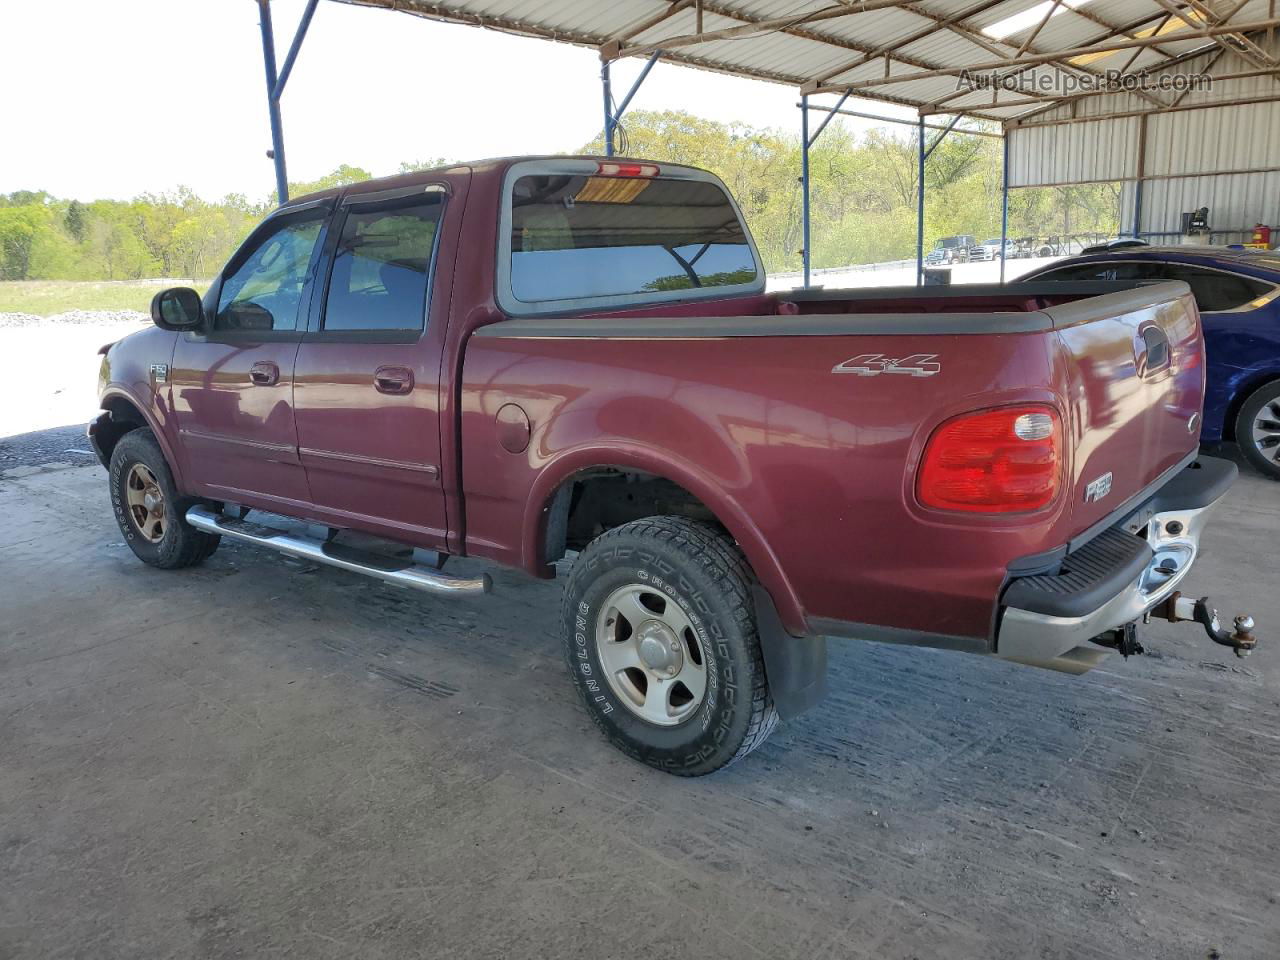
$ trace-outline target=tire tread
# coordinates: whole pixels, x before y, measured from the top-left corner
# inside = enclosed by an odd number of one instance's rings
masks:
[[[708,523],[678,516],[655,516],[632,521],[607,531],[591,542],[592,546],[625,536],[641,537],[665,545],[688,560],[700,564],[705,572],[723,585],[734,617],[744,635],[751,639],[748,645],[753,661],[751,699],[748,726],[744,737],[732,755],[713,768],[687,771],[676,768],[669,772],[686,776],[702,775],[734,764],[764,743],[778,725],[779,717],[770,694],[755,621],[755,612],[750,588],[755,578],[744,556],[735,542]],[[629,755],[635,756],[628,744],[613,731],[597,711],[587,710],[610,742]],[[564,614],[571,618],[571,598],[577,595],[580,566],[575,565],[563,596]]]

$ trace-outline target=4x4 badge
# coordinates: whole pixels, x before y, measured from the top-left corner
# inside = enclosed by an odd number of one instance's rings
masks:
[[[881,374],[898,374],[916,377],[930,377],[940,372],[941,367],[936,354],[917,354],[898,359],[888,358],[879,353],[868,353],[851,358],[833,367],[831,372],[835,374],[855,374],[859,376],[877,376]]]

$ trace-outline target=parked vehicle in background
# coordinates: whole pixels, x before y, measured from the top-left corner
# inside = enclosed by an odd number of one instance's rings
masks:
[[[1187,283],[1195,296],[1203,322],[1207,362],[1207,379],[1202,437],[1206,442],[1233,441],[1259,470],[1275,480],[1280,477],[1280,255],[1270,252],[1203,247],[1154,247],[1143,244],[1072,258],[1024,278],[1029,281],[1178,280]]]
[[[1231,633],[1175,592],[1194,562],[1205,516],[1234,480],[1234,464],[1197,455],[1204,369],[1199,319],[1186,284],[1039,284],[766,293],[764,269],[738,209],[717,177],[693,168],[617,158],[546,157],[484,161],[340,187],[287,202],[254,231],[201,298],[185,287],[161,291],[151,305],[155,326],[103,349],[100,417],[90,426],[122,537],[142,562],[168,569],[200,563],[226,536],[442,596],[487,594],[490,578],[444,574],[450,556],[477,556],[549,579],[568,566],[560,630],[568,669],[586,710],[612,743],[637,760],[682,775],[706,774],[751,752],[782,719],[811,707],[826,691],[826,636],[847,636],[970,651],[1070,672],[1086,671],[1109,652],[1138,653],[1134,623],[1146,614],[1201,619],[1215,641],[1245,652],[1254,643],[1245,620]]]
[[[968,262],[970,248],[975,244],[975,238],[971,235],[959,235],[940,238],[934,248],[928,255],[926,259],[930,265],[946,265]]]
[[[1002,258],[1002,242],[1000,237],[988,239],[983,243],[970,248],[969,257],[971,261],[992,261]],[[1016,254],[1016,245],[1014,240],[1010,239],[1003,242],[1004,258],[1013,258]]]

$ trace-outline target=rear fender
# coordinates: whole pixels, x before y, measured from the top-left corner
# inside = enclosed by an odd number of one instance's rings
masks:
[[[566,484],[585,471],[607,467],[645,472],[679,485],[701,501],[736,540],[760,582],[772,599],[780,621],[789,633],[798,637],[807,634],[802,606],[774,553],[759,530],[739,504],[695,467],[648,447],[613,444],[606,447],[588,446],[565,451],[544,466],[533,484],[525,507],[521,546],[521,566],[535,575],[545,568],[544,548],[547,523],[556,493]]]

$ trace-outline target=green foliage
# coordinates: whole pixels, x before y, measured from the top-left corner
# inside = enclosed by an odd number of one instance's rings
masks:
[[[299,182],[293,182],[289,184],[290,197],[294,198],[320,191],[372,179],[373,175],[365,169],[342,163],[337,169],[315,181]]]
[[[859,137],[834,120],[810,151],[812,261],[815,268],[910,258],[915,256],[918,165],[917,136],[876,128]],[[625,152],[629,156],[703,167],[719,175],[738,199],[769,272],[799,269],[802,258],[799,136],[737,124],[722,124],[679,112],[634,112],[625,121]],[[1000,235],[1001,147],[998,139],[963,135],[955,130],[937,143],[926,164],[925,245],[928,250],[941,235],[972,234],[980,240]],[[1119,185],[1100,185],[1015,191],[1010,194],[1010,237],[1094,231],[1113,234],[1118,227]],[[578,152],[601,153],[600,138]],[[931,146],[941,131],[926,131],[926,143]]]
[[[172,192],[146,194],[130,200],[65,201],[31,189],[0,196],[0,280],[131,280],[150,277],[207,278],[216,272],[248,233],[275,204],[272,197],[257,203],[238,193],[210,203],[181,186]],[[914,257],[916,238],[917,144],[914,135],[877,128],[859,136],[834,121],[810,151],[813,266],[835,266]],[[626,152],[631,156],[703,167],[719,174],[739,201],[769,272],[799,269],[802,257],[799,137],[775,130],[714,122],[682,112],[635,112],[626,116]],[[1001,142],[952,132],[937,144],[926,167],[926,247],[947,234],[972,234],[980,240],[1000,235]],[[1009,236],[1020,237],[1093,232],[1114,233],[1118,227],[1119,184],[1105,184],[1012,191]],[[370,171],[345,164],[315,181],[290,184],[292,196],[368,180]],[[442,157],[400,164],[400,173],[447,165]],[[600,153],[599,139],[579,152]],[[938,131],[927,131],[930,144]]]

